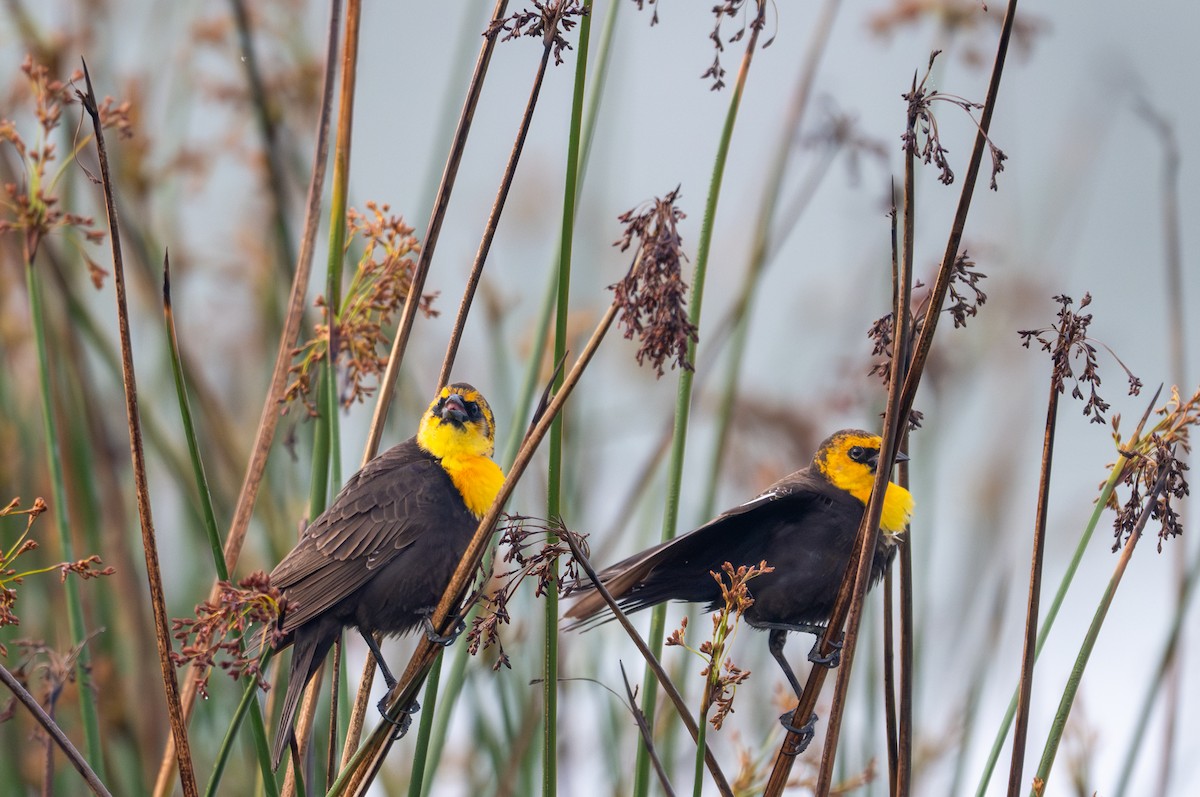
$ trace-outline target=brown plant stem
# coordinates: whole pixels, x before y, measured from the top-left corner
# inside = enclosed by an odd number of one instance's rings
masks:
[[[912,760],[915,731],[913,720],[914,686],[913,678],[915,645],[913,603],[913,567],[911,534],[898,543],[898,564],[900,571],[900,656],[901,664],[898,753],[898,766],[892,794],[905,797],[910,794],[913,770]],[[906,489],[909,485],[909,464],[904,462],[899,465],[898,483]],[[908,451],[908,433],[904,432],[903,450]]]
[[[379,385],[378,396],[363,459],[364,464],[372,458],[378,449],[396,380],[408,342],[425,283],[463,155],[492,54],[495,47],[497,36],[484,36],[462,109],[431,213],[400,321],[395,336],[387,367]],[[496,24],[503,19],[508,0],[496,0],[491,21]],[[347,750],[357,744],[357,736],[347,738]],[[373,662],[369,656],[364,672],[372,668]]]
[[[897,765],[891,793],[896,797],[908,797],[912,776],[913,706],[913,630],[911,533],[898,544],[901,574],[900,695],[898,711]],[[892,360],[900,359],[906,368],[912,359],[912,321],[909,309],[912,295],[915,224],[915,153],[909,148],[905,156],[904,208],[901,268],[895,278],[893,318],[898,329],[903,329],[906,334],[896,336]],[[908,414],[906,410],[898,417],[901,441],[907,449],[908,440]],[[900,475],[903,485],[907,487],[907,465],[901,464]],[[909,131],[915,133],[917,120],[914,114],[908,119]],[[903,382],[905,374],[902,366],[898,378]]]
[[[554,25],[547,25],[543,54],[540,60],[518,132],[509,157],[479,245],[450,336],[435,392],[439,392],[449,381],[449,375],[454,363],[470,308],[514,178],[532,120],[558,29],[557,18]]]
[[[337,308],[341,305],[340,292],[346,230],[346,214],[356,81],[358,70],[362,0],[347,0],[341,55],[341,70],[331,186],[331,212],[326,296],[329,312],[325,381],[327,395],[320,405],[325,408],[318,437],[323,438],[328,457],[336,464],[340,451],[337,430],[337,377],[338,329]],[[282,797],[290,797],[296,790],[296,770],[302,766],[312,733],[322,678],[312,678],[305,688],[301,710],[294,732],[294,739],[301,755],[291,757],[292,765],[285,777]],[[310,511],[313,516],[324,507],[331,473],[341,474],[337,466],[328,469],[321,467],[314,469],[312,495],[319,496]],[[336,725],[329,727],[330,736],[336,741],[337,729]],[[335,690],[339,687],[335,681],[331,686]]]
[[[327,157],[338,37],[340,28],[341,0],[331,0],[321,107],[317,123],[316,140],[311,177],[306,202],[305,226],[294,274],[285,322],[250,457],[224,547],[227,568],[232,572],[239,558],[265,472],[268,458],[280,417],[280,403],[286,388],[288,371],[300,329],[318,231]],[[172,741],[168,740],[154,790],[155,797],[165,797],[169,792],[174,758]],[[196,678],[188,677],[183,688],[184,715],[190,715],[196,697]],[[215,581],[208,600],[215,600],[219,593]]]
[[[12,673],[0,662],[0,683],[4,684],[42,727],[51,741],[58,746],[87,783],[93,794],[111,797],[108,790],[59,726]]]
[[[101,122],[88,68],[84,60],[83,69],[87,90],[86,95],[76,92],[92,121],[100,169],[113,258],[113,278],[116,289],[117,315],[125,390],[125,406],[130,438],[132,465],[136,488],[136,497],[151,600],[154,614],[154,628],[161,671],[182,789],[185,797],[198,797],[199,793],[193,770],[185,717],[182,709],[175,669],[170,657],[172,645],[152,514],[138,408],[137,389],[133,363],[124,270],[110,171]]]
[[[1023,768],[1028,729],[1033,674],[1039,618],[1039,610],[1048,504],[1057,410],[1061,384],[1056,374],[1051,379],[1050,395],[1047,410],[1036,513],[1025,631],[1017,708],[1014,725],[1011,763],[1007,794],[1011,797],[1017,797],[1023,790]],[[1065,346],[1066,342],[1061,331],[1058,346]]]
[[[370,461],[378,450],[397,375],[401,366],[433,256],[465,149],[466,143],[497,37],[485,35],[475,66],[427,227],[388,361],[386,370],[380,381],[377,399],[362,460],[363,465]],[[367,653],[343,748],[342,767],[348,763],[359,743],[375,672],[374,655]],[[503,19],[508,0],[497,0],[492,15],[493,23]]]
[[[888,765],[888,780],[890,792],[894,791],[899,767],[898,756],[898,721],[896,698],[896,691],[894,627],[893,575],[890,569],[884,574],[881,586],[883,593],[883,693],[884,705],[886,750]]]

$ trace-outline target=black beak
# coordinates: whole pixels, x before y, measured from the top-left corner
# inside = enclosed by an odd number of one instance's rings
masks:
[[[469,420],[469,415],[461,396],[451,393],[445,400],[442,406],[440,413],[442,419],[450,421],[460,426],[465,424]]]
[[[869,458],[867,461],[873,471],[877,468],[879,457],[879,452],[875,451]],[[905,452],[898,452],[896,456],[896,463],[904,462],[910,460],[910,458]]]

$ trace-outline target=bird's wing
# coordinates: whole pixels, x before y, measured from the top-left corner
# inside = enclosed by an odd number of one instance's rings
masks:
[[[297,546],[283,559],[271,574],[271,584],[285,591],[290,603],[282,629],[287,632],[324,612],[363,586],[374,574],[413,542],[429,525],[439,523],[455,495],[452,484],[438,462],[423,451],[411,439],[393,447],[369,463],[351,478],[326,511],[307,528]]]
[[[726,560],[734,561],[742,550],[753,549],[755,541],[752,537],[755,529],[772,525],[771,519],[782,513],[798,518],[828,500],[828,483],[804,469],[781,479],[753,499],[727,510],[700,527],[634,555],[597,574],[609,593],[631,611],[671,599],[700,601],[709,599],[708,593],[716,589],[715,582],[706,581],[704,575],[710,570],[720,567],[721,562],[714,560],[714,551],[724,552]],[[607,608],[602,597],[592,588],[579,589],[580,598],[567,613],[568,617],[584,620],[603,612]],[[687,594],[681,583],[674,580],[655,589],[645,589],[653,577],[678,566],[690,571],[683,577],[696,594]]]

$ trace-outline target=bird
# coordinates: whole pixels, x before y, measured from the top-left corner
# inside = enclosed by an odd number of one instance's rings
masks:
[[[756,497],[726,511],[700,527],[633,555],[597,574],[623,612],[633,612],[670,601],[707,604],[707,611],[716,611],[724,605],[720,588],[712,574],[721,574],[723,564],[757,566],[762,562],[775,569],[746,582],[754,603],[742,615],[748,626],[769,632],[768,647],[798,697],[802,689],[783,652],[789,630],[822,635],[853,552],[856,534],[873,486],[882,444],[880,436],[858,429],[844,429],[833,434],[820,445],[808,466],[779,480]],[[870,586],[882,577],[894,557],[897,538],[909,525],[914,502],[907,489],[889,481],[883,504],[878,538],[872,561]],[[568,628],[585,627],[611,618],[608,607],[593,585],[578,585],[578,599],[565,614],[574,621]],[[901,452],[896,460],[909,459]]]
[[[301,694],[344,627],[355,626],[374,654],[389,690],[396,684],[371,633],[404,634],[422,626],[432,640],[448,642],[437,637],[429,618],[444,592],[481,519],[496,498],[505,476],[494,460],[495,420],[487,400],[471,385],[460,381],[442,389],[422,416],[416,435],[378,455],[351,477],[327,509],[302,534],[298,543],[270,573],[270,584],[282,592],[285,607],[276,624],[276,650],[292,644],[293,650],[280,723],[273,750],[273,767],[277,769],[294,736],[293,723]]]

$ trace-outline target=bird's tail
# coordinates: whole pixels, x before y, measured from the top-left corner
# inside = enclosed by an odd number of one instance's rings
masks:
[[[322,664],[340,629],[340,625],[333,628],[331,633],[318,622],[313,629],[299,628],[295,630],[293,650],[285,696],[276,738],[272,753],[272,767],[277,770],[294,736],[293,724],[300,699],[306,685]]]

